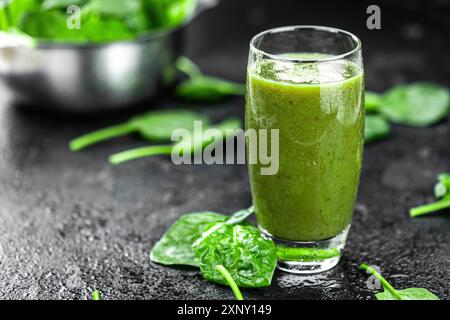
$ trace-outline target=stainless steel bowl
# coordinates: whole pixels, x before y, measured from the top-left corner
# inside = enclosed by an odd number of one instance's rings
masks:
[[[173,30],[149,34],[132,41],[125,41],[102,44],[85,44],[81,45],[41,43],[32,48],[21,45],[11,46],[0,46],[0,78],[6,85],[15,100],[24,101],[42,107],[68,111],[85,112],[95,112],[122,108],[155,96],[158,90],[173,83],[175,72],[174,62],[180,54],[183,28],[188,23],[206,9],[210,8],[215,5],[216,1],[204,1],[199,1],[198,8],[191,19],[185,25]]]

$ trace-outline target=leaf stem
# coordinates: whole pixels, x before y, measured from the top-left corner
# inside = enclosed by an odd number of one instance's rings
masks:
[[[105,128],[86,134],[72,140],[69,145],[71,151],[78,151],[87,147],[88,146],[92,145],[111,138],[122,136],[126,135],[135,131],[135,129],[133,125],[127,122],[122,124],[117,125]]]
[[[231,288],[237,300],[244,300],[243,296],[239,288],[231,275],[226,268],[222,265],[217,265],[216,268],[222,275],[225,279],[228,284]]]
[[[360,265],[361,269],[366,271],[370,273],[381,282],[384,288],[390,292],[393,296],[399,300],[404,300],[394,287],[383,277],[374,269],[368,265],[364,263]]]
[[[159,146],[151,146],[133,149],[117,153],[110,156],[108,160],[111,164],[116,165],[132,160],[144,157],[159,155],[170,155],[172,151],[172,145],[161,145]]]
[[[410,209],[410,216],[414,218],[415,217],[429,213],[441,210],[446,208],[450,208],[450,197],[446,197],[436,202],[420,206]]]
[[[251,207],[239,211],[233,214],[226,222],[226,224],[238,224],[244,221],[251,215],[254,213],[254,208],[252,205]]]
[[[197,65],[188,58],[184,56],[182,57],[181,57],[177,60],[176,65],[178,69],[179,70],[189,76],[190,79],[196,78],[202,76],[202,73]]]

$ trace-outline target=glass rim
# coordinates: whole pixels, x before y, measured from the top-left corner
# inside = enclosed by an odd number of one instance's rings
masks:
[[[333,61],[340,60],[352,55],[357,52],[361,49],[361,42],[359,38],[353,34],[345,30],[337,28],[331,27],[312,25],[294,25],[290,26],[279,27],[268,29],[259,33],[252,37],[250,41],[250,48],[252,52],[258,53],[272,60],[295,63],[316,63]],[[306,59],[297,58],[281,57],[278,55],[269,53],[263,50],[259,49],[255,46],[255,42],[260,38],[266,34],[273,33],[277,33],[285,31],[292,31],[296,29],[309,30],[318,30],[333,33],[339,34],[343,34],[351,38],[357,45],[351,50],[347,52],[337,55],[333,55],[329,57],[322,58]]]

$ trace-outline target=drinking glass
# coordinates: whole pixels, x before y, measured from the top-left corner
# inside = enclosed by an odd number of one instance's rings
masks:
[[[357,194],[363,153],[364,137],[364,85],[361,41],[351,33],[335,28],[315,26],[293,26],[267,30],[257,35],[251,40],[247,76],[246,111],[246,129],[257,132],[255,140],[247,139],[248,160],[257,159],[248,163],[252,197],[259,228],[276,243],[279,262],[277,268],[294,273],[314,273],[328,270],[337,265],[340,260],[350,226]],[[261,161],[261,152],[254,146],[267,148],[270,153],[278,153],[278,170],[264,170],[268,161]]]

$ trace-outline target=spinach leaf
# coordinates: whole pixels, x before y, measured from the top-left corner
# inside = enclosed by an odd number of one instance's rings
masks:
[[[132,118],[130,122],[142,136],[148,140],[155,141],[170,141],[172,132],[177,129],[182,129],[193,130],[195,121],[201,121],[203,125],[208,126],[210,122],[208,118],[196,112],[178,109],[179,110],[170,110],[166,111],[152,112]]]
[[[7,31],[9,28],[11,24],[10,18],[7,12],[6,6],[8,5],[9,1],[7,0],[0,0],[0,31]]]
[[[195,9],[197,2],[196,0],[168,0],[167,3],[167,7],[165,19],[166,20],[165,25],[168,27],[172,27],[180,24],[185,21],[186,17],[191,16]]]
[[[390,133],[390,126],[388,122],[383,118],[377,115],[366,115],[365,120],[365,131],[364,133],[365,137],[365,143],[369,143],[386,138]]]
[[[226,139],[233,135],[235,130],[241,128],[241,123],[239,119],[231,118],[219,124],[209,127],[220,130],[221,136],[216,136],[214,141],[213,138],[205,136],[204,132],[196,131],[194,129],[192,136],[187,139],[183,139],[173,145],[155,146],[142,147],[121,152],[111,155],[108,159],[110,163],[115,165],[132,160],[144,157],[159,155],[170,155],[173,151],[181,155],[190,154],[194,154],[201,151],[201,150],[215,141],[216,143],[221,138]]]
[[[173,28],[181,24],[191,16],[197,4],[197,0],[58,0],[0,0],[0,30],[9,32],[15,28],[37,39],[48,41],[80,43],[78,42],[100,42],[133,39],[143,32],[163,28]],[[70,5],[77,5],[81,7],[81,18],[82,28],[78,30],[71,30],[67,28],[66,22],[67,18],[66,9]]]
[[[0,31],[4,32],[6,30],[9,28],[9,22],[8,18],[6,14],[6,11],[2,8],[0,8]]]
[[[178,70],[188,75],[189,79],[183,82],[176,87],[175,94],[180,99],[191,101],[214,102],[219,101],[231,95],[245,95],[245,85],[213,77],[203,75],[200,70],[192,61],[185,57],[180,57],[176,63]]]
[[[437,178],[438,182],[436,184],[434,189],[435,197],[441,199],[433,203],[424,205],[410,209],[410,216],[415,217],[427,214],[433,212],[445,209],[450,208],[450,174],[446,173],[441,173]]]
[[[207,129],[217,129],[218,136],[210,137],[206,136],[204,132],[196,131],[194,130],[192,137],[189,139],[183,139],[177,143],[173,146],[174,152],[177,152],[182,155],[189,154],[194,154],[201,151],[204,148],[213,142],[214,138],[217,140],[214,141],[218,141],[221,137],[225,140],[229,137],[233,135],[235,130],[241,128],[241,121],[236,118],[230,118],[220,123],[212,126]]]
[[[448,89],[431,83],[415,83],[410,85],[400,85],[395,87],[384,94],[382,99],[382,103],[377,109],[386,119],[394,123],[405,125],[421,127],[432,125],[440,121],[446,117],[449,111],[450,99],[450,95]]]
[[[95,14],[84,14],[82,17],[82,27],[80,31],[82,35],[83,42],[101,42],[114,41],[119,39],[122,40],[129,40],[135,38],[135,31],[130,29],[124,22],[116,18],[107,16],[102,16]],[[99,32],[100,29],[103,32]]]
[[[377,293],[376,296],[378,300],[440,300],[439,298],[428,290],[424,288],[409,288],[401,290],[396,290],[397,295],[393,295],[390,290],[386,290],[383,292]],[[399,295],[402,298],[398,298]]]
[[[368,112],[372,112],[377,111],[377,110],[382,103],[382,95],[373,92],[367,91],[365,93],[365,110]]]
[[[331,249],[304,248],[291,248],[283,246],[277,246],[277,255],[278,259],[286,261],[312,261],[325,260],[331,258],[340,257],[341,251],[335,248]]]
[[[194,78],[186,81],[177,86],[174,94],[180,99],[193,101],[214,102],[219,101],[230,95],[245,95],[245,86],[242,84],[224,80],[212,77],[203,76],[199,78]]]
[[[55,41],[65,41],[69,40],[78,42],[83,41],[84,38],[80,30],[67,28],[66,23],[67,19],[64,13],[57,11],[37,11],[35,12],[29,12],[23,15],[19,24],[19,29],[26,33],[29,36],[40,39],[52,39]]]
[[[274,243],[264,237],[258,229],[243,221],[253,212],[253,206],[245,210],[241,210],[230,217],[211,212],[194,213],[184,215],[177,220],[157,243],[152,250],[150,256],[152,261],[158,263],[166,265],[188,265],[200,268],[205,279],[225,285],[229,284],[238,300],[244,299],[238,287],[260,287],[270,285],[276,263],[276,251]]]
[[[153,262],[166,265],[188,265],[198,267],[200,261],[196,258],[192,248],[193,243],[200,238],[202,233],[209,224],[216,222],[223,222],[227,220],[226,216],[211,212],[202,212],[200,213],[196,213],[186,214],[180,217],[170,228],[156,244],[151,251],[150,257]]]
[[[14,28],[18,27],[20,22],[22,18],[26,13],[38,11],[40,9],[40,5],[39,1],[35,0],[3,0],[3,3],[0,7],[3,5],[3,10],[8,22],[8,29],[3,29],[7,32],[9,28]]]
[[[168,110],[166,111],[154,111],[138,116],[132,118],[128,121],[122,124],[117,125],[98,130],[84,135],[70,141],[70,149],[73,151],[78,151],[92,145],[108,139],[129,134],[136,131],[140,133],[142,137],[150,141],[170,141],[172,133],[175,129],[183,128],[189,130],[193,129],[195,121],[202,121],[203,123],[210,124],[207,118],[198,113],[187,110]]]
[[[231,288],[234,294],[235,294],[236,300],[244,300],[243,296],[239,289],[239,288],[231,275],[226,268],[222,265],[217,265],[219,266],[216,266],[217,271],[219,271],[227,282],[228,284]]]
[[[94,16],[94,18],[100,18],[97,21],[97,27],[99,27],[106,32],[111,33],[111,30],[101,26],[101,23],[104,23],[107,18],[115,18],[114,20],[110,19],[109,23],[116,23],[116,27],[120,26],[129,32],[132,37],[139,32],[140,32],[150,29],[150,23],[142,5],[142,2],[138,0],[90,0],[82,9],[82,15],[85,20],[88,17]],[[98,29],[97,33],[93,32],[90,34],[101,37],[102,33],[98,33]],[[114,37],[108,37],[104,40],[114,39]],[[92,19],[87,22],[92,24]]]
[[[223,222],[232,223],[242,223],[253,211],[253,207],[248,208],[235,213],[230,217],[212,212],[189,213],[182,216],[176,221],[156,244],[153,248],[150,256],[152,261],[166,265],[182,265],[199,266],[199,262],[192,249],[193,243],[201,237],[204,230],[212,223],[219,223]]]
[[[77,5],[79,6],[84,4],[89,0],[44,0],[42,3],[42,8],[45,10],[62,9],[66,10],[69,6],[73,5]]]
[[[227,281],[217,269],[218,264],[224,266],[228,271],[239,287],[262,287],[270,285],[276,265],[277,259],[275,244],[270,240],[264,238],[260,231],[256,228],[250,225],[246,225],[221,223],[213,223],[206,229],[201,238],[194,243],[193,248],[196,256],[200,261],[200,267],[203,277],[209,281],[226,285]]]
[[[48,41],[49,40],[57,42],[66,42],[107,41],[119,39],[129,39],[134,37],[135,32],[128,27],[125,23],[116,17],[112,16],[102,16],[98,13],[93,13],[90,11],[82,10],[82,29],[69,29],[67,26],[67,16],[64,10],[46,10],[42,9],[24,13],[19,23],[18,28],[27,34],[35,38]],[[93,5],[96,1],[88,3]],[[137,17],[134,13],[131,17]]]
[[[197,4],[198,0],[142,0],[146,12],[148,12],[154,28],[171,28],[180,25],[190,17],[191,17]]]
[[[142,9],[141,2],[134,0],[89,0],[83,8],[83,13],[92,12],[96,14],[103,15],[107,15],[119,17],[123,18],[131,14],[139,13]]]
[[[401,290],[394,289],[391,284],[374,269],[366,264],[361,264],[360,267],[362,269],[376,277],[381,283],[383,286],[385,292],[374,294],[378,300],[439,300],[439,297],[432,293],[428,290],[424,288],[409,288]]]
[[[99,290],[95,290],[94,292],[93,290],[92,296],[92,300],[101,300],[101,292]]]

